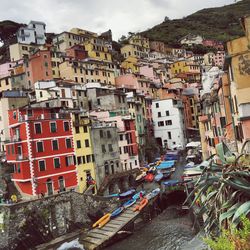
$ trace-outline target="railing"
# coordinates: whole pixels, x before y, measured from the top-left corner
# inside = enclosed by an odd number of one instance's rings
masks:
[[[80,126],[89,125],[90,124],[90,120],[84,120],[80,119],[82,120],[75,120],[73,123],[74,128],[76,125],[77,127]]]
[[[30,116],[26,115],[20,115],[18,119],[19,122],[30,120],[43,120],[48,119],[46,120],[57,119],[71,119],[70,114],[65,113],[61,114],[63,113],[49,113],[47,114],[43,114]]]
[[[12,142],[17,142],[21,141],[21,138],[18,136],[12,136],[14,137],[6,138],[5,142],[7,143]]]
[[[18,161],[21,160],[19,161],[26,160],[28,159],[28,155],[24,154],[21,155],[17,154],[16,157],[17,162]]]

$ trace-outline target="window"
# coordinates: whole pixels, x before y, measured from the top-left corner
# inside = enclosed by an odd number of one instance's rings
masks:
[[[69,122],[64,122],[64,131],[69,131]]]
[[[107,137],[109,138],[113,137],[111,135],[111,133],[108,129],[107,133]]]
[[[167,112],[166,110],[166,116],[169,116],[170,115],[168,110]]]
[[[54,158],[54,168],[60,168],[60,158]]]
[[[81,141],[79,140],[76,141],[77,147],[77,148],[81,148]]]
[[[163,121],[159,121],[161,122],[158,122],[158,127],[160,127],[164,126],[164,122]]]
[[[51,133],[55,133],[57,130],[56,126],[56,122],[51,122],[50,125],[50,129]]]
[[[119,135],[120,139],[121,142],[123,139],[123,135],[121,135],[123,134]]]
[[[104,136],[103,130],[100,130],[100,138],[103,138]]]
[[[102,153],[105,153],[106,151],[105,145],[102,145]]]
[[[87,155],[86,158],[87,163],[91,162],[91,155]]]
[[[135,164],[137,167],[137,160],[135,160]]]
[[[158,112],[158,117],[161,117],[161,112]]]
[[[172,125],[172,120],[166,120],[165,123],[166,126],[171,125]]]
[[[37,134],[41,134],[42,132],[41,128],[41,124],[39,123],[35,123],[34,127],[35,125],[35,133]]]
[[[83,130],[85,134],[86,133],[88,132],[88,127],[87,126],[83,126]]]
[[[86,163],[85,156],[82,156],[82,163],[85,164]]]
[[[45,165],[45,161],[44,160],[40,160],[38,163],[39,167],[39,171],[45,171],[46,169]]]
[[[58,144],[58,140],[52,140],[52,149],[55,150],[59,150]]]
[[[172,139],[171,132],[168,132],[168,138],[171,139]]]
[[[72,148],[71,140],[72,139],[68,138],[66,140],[66,148]]]
[[[77,164],[80,165],[81,165],[82,161],[82,157],[80,156],[78,156],[77,159]]]
[[[92,156],[92,162],[95,162],[95,157],[93,153]]]
[[[79,127],[75,127],[75,133],[78,133],[76,134],[80,133],[80,131]]]
[[[65,156],[66,166],[69,166],[74,165],[74,161],[73,156],[67,156],[66,158]]]
[[[101,105],[101,103],[100,99],[97,99],[97,105]]]
[[[87,138],[85,141],[85,147],[89,147],[90,145],[89,144],[89,140]]]
[[[42,141],[38,141],[37,144],[37,152],[44,152],[43,146],[43,142]]]
[[[112,144],[108,144],[109,152],[113,152]]]
[[[32,109],[28,109],[28,117],[32,117],[33,116],[33,112]]]
[[[17,163],[17,173],[21,173],[21,170],[20,163]]]

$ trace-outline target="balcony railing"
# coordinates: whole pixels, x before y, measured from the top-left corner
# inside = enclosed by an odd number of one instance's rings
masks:
[[[13,142],[17,142],[21,141],[21,140],[20,136],[15,135],[15,136],[8,138],[6,138],[5,142],[8,143]]]
[[[61,114],[63,113],[50,113],[48,114],[43,114],[30,116],[26,115],[20,115],[18,119],[19,122],[30,120],[44,120],[61,119],[71,119],[70,114],[65,113]]]
[[[90,120],[76,120],[73,122],[73,126],[75,127],[89,125],[90,124]]]

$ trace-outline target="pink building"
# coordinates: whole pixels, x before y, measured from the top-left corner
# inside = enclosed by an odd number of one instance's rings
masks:
[[[8,63],[1,64],[0,67],[0,78],[3,78],[11,75],[11,71],[16,64],[18,62],[6,62]]]
[[[119,76],[115,78],[115,82],[116,88],[122,88],[134,90],[139,88],[139,83],[138,85],[137,77],[133,74],[126,74]]]
[[[222,67],[224,65],[225,57],[225,51],[218,51],[216,52],[218,53],[214,54],[213,59],[215,66]]]

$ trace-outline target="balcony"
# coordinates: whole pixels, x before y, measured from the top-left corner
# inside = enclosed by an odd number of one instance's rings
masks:
[[[23,115],[19,116],[18,120],[19,122],[38,120],[45,120],[62,119],[69,119],[71,118],[70,114],[64,113],[49,113],[47,114],[42,114],[30,116],[27,115]]]
[[[21,155],[17,154],[16,157],[16,161],[19,161],[28,160],[29,158],[27,154],[23,154]]]
[[[8,143],[16,142],[20,142],[21,140],[20,136],[14,135],[13,137],[7,138],[6,138],[5,142]]]
[[[76,120],[73,122],[73,126],[75,127],[82,126],[90,125],[90,120],[85,120],[81,119],[83,120]]]

